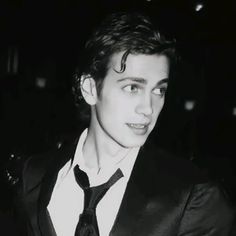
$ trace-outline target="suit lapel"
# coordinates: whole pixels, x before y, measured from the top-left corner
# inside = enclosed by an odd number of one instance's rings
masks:
[[[133,235],[132,233],[136,227],[137,223],[137,219],[139,219],[147,202],[148,198],[148,192],[145,188],[145,184],[148,180],[145,175],[140,172],[145,168],[144,165],[144,151],[140,150],[135,164],[126,189],[122,202],[110,235],[110,236],[127,235]]]
[[[186,201],[186,194],[181,190],[186,188],[185,184],[181,183],[175,176],[175,174],[172,168],[178,168],[178,166],[169,167],[171,162],[167,156],[153,146],[147,145],[146,147],[140,150],[123,198],[116,220],[111,231],[110,236],[137,235],[137,236],[162,235],[175,235],[177,224],[172,224],[179,221],[180,211],[183,207],[183,205]]]
[[[74,157],[75,147],[76,149],[77,139],[73,144],[66,148],[62,150],[57,152],[56,155],[50,163],[48,167],[48,169],[43,179],[39,196],[38,207],[38,222],[41,235],[50,236],[56,236],[56,234],[51,221],[50,216],[47,210],[47,206],[50,200],[53,189],[56,182],[58,173],[63,166],[64,166],[69,159],[73,160]]]

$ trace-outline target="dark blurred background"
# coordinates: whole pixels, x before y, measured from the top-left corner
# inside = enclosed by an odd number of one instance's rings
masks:
[[[235,203],[236,186],[234,161],[236,153],[235,145],[236,131],[236,96],[235,91],[236,85],[235,58],[236,52],[235,11],[236,3],[232,0],[217,1],[211,0],[177,0],[108,0],[94,1],[90,0],[36,1],[17,0],[0,2],[0,131],[1,142],[0,157],[1,172],[4,172],[8,160],[14,157],[26,158],[35,153],[44,151],[75,134],[79,123],[76,117],[76,111],[71,93],[72,77],[78,61],[83,60],[82,48],[91,30],[106,14],[119,10],[125,11],[130,10],[140,11],[148,14],[162,31],[169,37],[174,37],[177,41],[177,45],[181,58],[177,72],[171,84],[165,107],[160,119],[160,127],[156,136],[157,145],[169,150],[182,158],[190,159],[196,163],[214,178],[221,181]],[[0,181],[5,190],[0,199],[0,209],[6,212],[11,204],[11,197],[14,190],[4,182],[2,176]]]

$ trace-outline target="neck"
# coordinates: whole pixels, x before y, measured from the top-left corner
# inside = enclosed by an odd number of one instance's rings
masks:
[[[118,163],[125,158],[131,149],[123,147],[112,139],[100,126],[96,126],[96,128],[92,125],[90,124],[88,131],[87,137],[84,144],[83,149],[83,154],[85,161],[86,166],[89,168],[95,168],[99,170],[103,168],[110,167],[115,164]]]

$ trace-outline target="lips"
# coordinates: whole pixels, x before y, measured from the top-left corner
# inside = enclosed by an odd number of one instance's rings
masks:
[[[133,128],[140,129],[142,129],[148,126],[147,124],[140,124],[130,123],[127,125]]]
[[[146,134],[148,130],[148,125],[150,124],[135,123],[127,123],[127,126],[137,135],[144,135]]]

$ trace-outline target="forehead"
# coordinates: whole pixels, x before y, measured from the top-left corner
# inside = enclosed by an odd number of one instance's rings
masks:
[[[121,53],[113,54],[113,55],[110,60],[107,76],[111,76],[115,79],[119,79],[122,77],[139,77],[151,82],[156,83],[160,80],[167,78],[168,78],[169,72],[169,62],[168,58],[164,55],[155,54],[151,55],[139,54],[129,54],[126,61],[126,67],[124,71],[124,72],[119,73],[121,66],[122,57],[124,53],[125,52],[119,52]]]

